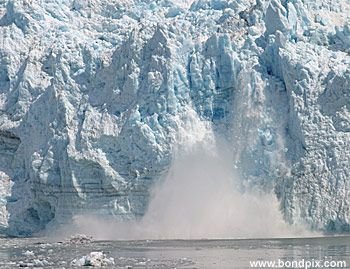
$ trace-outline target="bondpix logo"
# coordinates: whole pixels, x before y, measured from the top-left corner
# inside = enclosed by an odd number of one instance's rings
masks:
[[[281,268],[296,269],[300,268],[304,269],[319,268],[347,268],[347,264],[346,261],[324,260],[314,260],[316,259],[308,260],[303,259],[299,260],[283,260],[280,259],[276,260],[262,260],[250,261],[250,267],[253,268]]]

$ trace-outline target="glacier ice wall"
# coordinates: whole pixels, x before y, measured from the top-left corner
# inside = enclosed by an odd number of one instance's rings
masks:
[[[28,235],[43,229],[49,224],[64,223],[74,215],[87,212],[129,219],[141,218],[148,205],[151,187],[165,175],[171,163],[175,144],[179,143],[178,130],[188,118],[188,108],[193,108],[202,120],[210,123],[217,139],[227,139],[233,156],[232,167],[241,180],[241,189],[275,190],[287,223],[306,224],[312,229],[341,232],[350,230],[350,18],[350,5],[347,1],[253,0],[142,1],[22,0],[1,0],[0,8],[0,230],[13,235]]]

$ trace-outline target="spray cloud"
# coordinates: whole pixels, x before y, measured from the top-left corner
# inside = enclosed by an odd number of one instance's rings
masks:
[[[259,193],[255,191],[242,193],[238,189],[239,180],[233,171],[229,151],[223,149],[228,148],[216,143],[210,124],[199,120],[194,111],[188,109],[185,120],[179,118],[180,126],[177,139],[178,143],[172,165],[166,177],[153,191],[152,198],[147,211],[141,221],[130,222],[126,223],[114,220],[102,220],[93,216],[75,216],[74,225],[79,232],[91,235],[98,239],[189,239],[212,238],[241,238],[286,237],[300,235],[301,228],[291,227],[284,222],[277,199],[273,193]]]

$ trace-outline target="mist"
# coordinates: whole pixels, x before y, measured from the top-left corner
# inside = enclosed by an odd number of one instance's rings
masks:
[[[126,222],[103,220],[93,216],[75,216],[74,225],[80,233],[89,234],[95,238],[103,240],[109,239],[193,239],[216,238],[259,238],[282,237],[294,237],[304,233],[302,228],[292,227],[286,224],[279,209],[279,204],[273,193],[241,193],[235,189],[235,182],[234,177],[223,161],[217,156],[211,156],[199,149],[194,152],[175,161],[163,183],[155,189],[148,209],[142,220],[137,222]]]
[[[174,158],[166,177],[156,183],[151,195],[151,200],[143,218],[138,221],[119,221],[88,215],[81,215],[73,217],[73,224],[63,229],[65,233],[83,233],[101,240],[170,239],[202,239],[225,238],[263,238],[308,236],[312,235],[302,227],[291,226],[286,223],[279,208],[279,203],[274,193],[270,193],[254,190],[242,192],[239,188],[241,181],[232,168],[232,146],[227,145],[223,142],[218,143],[213,134],[211,126],[199,120],[195,114],[189,112],[186,117],[187,120],[179,119],[181,123],[177,137],[178,144],[174,149]]]

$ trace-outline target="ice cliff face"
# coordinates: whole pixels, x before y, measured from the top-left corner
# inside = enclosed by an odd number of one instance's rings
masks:
[[[0,230],[13,235],[27,235],[45,228],[47,223],[64,223],[72,216],[86,211],[123,218],[138,218],[148,206],[150,187],[166,173],[171,161],[179,127],[191,121],[191,110],[202,120],[211,123],[215,136],[228,141],[233,157],[232,167],[240,176],[243,188],[256,188],[275,191],[286,220],[291,223],[302,223],[319,230],[345,232],[350,230],[350,6],[347,0],[273,0],[241,1],[201,0],[193,1],[53,0],[1,0],[0,5]]]

